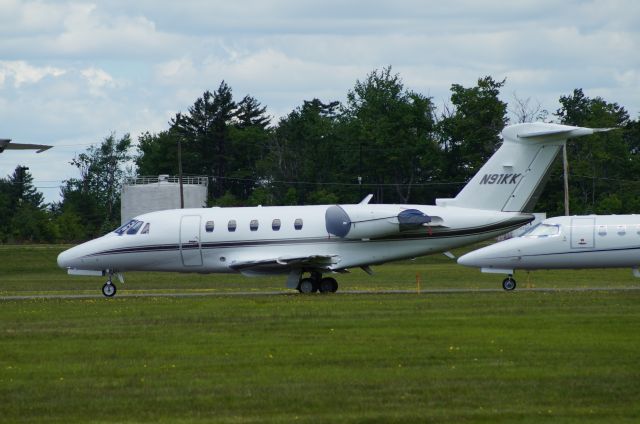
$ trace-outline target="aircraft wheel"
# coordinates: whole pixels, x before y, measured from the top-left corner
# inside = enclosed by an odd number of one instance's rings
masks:
[[[318,288],[315,282],[310,278],[305,278],[300,281],[298,288],[299,292],[304,294],[308,294],[316,292]]]
[[[337,292],[338,288],[338,283],[335,279],[331,279],[333,280],[332,289],[331,287],[331,292],[333,293]]]
[[[110,281],[109,281],[102,286],[102,292],[105,297],[113,297],[116,293],[116,286]]]
[[[516,287],[516,281],[510,276],[506,278],[505,278],[502,283],[503,289],[507,291],[511,291],[515,289]]]
[[[337,290],[337,282],[334,278],[328,277],[326,277],[321,280],[319,284],[319,290],[321,293],[325,293],[334,292]]]

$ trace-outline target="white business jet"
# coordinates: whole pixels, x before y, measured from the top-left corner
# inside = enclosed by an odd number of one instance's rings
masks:
[[[547,219],[519,237],[513,238],[473,251],[459,258],[458,263],[463,265],[481,268],[482,272],[508,274],[503,283],[503,289],[512,290],[517,286],[513,276],[515,270],[601,268],[632,267],[634,276],[640,277],[640,215],[589,215],[587,216],[564,216]]]
[[[523,211],[531,211],[554,159],[567,139],[595,133],[593,129],[542,123],[529,123],[508,126],[502,131],[503,144],[454,199],[436,199],[436,206],[422,205],[369,204],[371,194],[358,204],[338,205],[188,209],[165,210],[140,215],[111,233],[62,252],[58,257],[58,265],[70,274],[109,276],[102,289],[104,296],[112,296],[117,292],[111,277],[116,274],[122,283],[122,272],[133,271],[163,271],[209,273],[241,273],[247,275],[283,274],[288,276],[286,286],[304,293],[337,291],[337,281],[322,274],[344,272],[358,267],[371,274],[370,266],[440,252],[447,252],[451,249],[504,234],[531,221],[534,216]]]
[[[0,139],[0,154],[5,150],[36,150],[36,153],[40,153],[51,148],[53,146],[36,144],[15,143],[11,143],[11,139]]]

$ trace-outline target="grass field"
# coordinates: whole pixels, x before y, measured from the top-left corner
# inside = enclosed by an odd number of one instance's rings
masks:
[[[0,301],[0,422],[531,422],[640,422],[640,291],[490,292],[436,294],[357,294],[179,298],[49,299]],[[59,247],[0,247],[4,259],[0,268],[0,296],[29,293],[98,293],[102,279],[67,276],[54,266]],[[497,288],[500,278],[457,266],[443,256],[380,266],[374,278],[360,272],[339,278],[343,289],[414,289],[416,272],[422,275],[422,288]],[[250,279],[232,276],[203,276],[148,273],[130,275],[121,292],[281,290],[282,279]],[[528,284],[538,287],[638,287],[629,270],[575,272],[571,271],[531,273]],[[526,286],[526,274],[520,274],[519,285]]]

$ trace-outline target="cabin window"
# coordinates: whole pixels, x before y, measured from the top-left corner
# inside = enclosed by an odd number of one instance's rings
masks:
[[[636,233],[640,235],[640,225],[636,225]]]
[[[213,232],[214,230],[214,221],[207,221],[205,225],[205,231],[208,232]]]
[[[150,223],[146,223],[143,228],[140,234],[149,234],[150,227]]]
[[[235,232],[236,230],[237,225],[236,220],[233,220],[233,219],[228,222],[228,231],[231,232]]]
[[[279,231],[281,227],[281,220],[279,219],[274,219],[272,222],[272,227],[273,231]]]
[[[250,221],[250,230],[253,231],[257,231],[259,226],[259,224],[258,220],[255,219]]]
[[[560,229],[559,225],[540,223],[532,228],[522,236],[531,237],[545,237],[558,235]]]
[[[127,231],[127,234],[130,235],[135,235],[140,229],[143,223],[142,221],[137,221],[132,225],[131,225]]]
[[[607,226],[605,225],[599,225],[598,230],[598,234],[603,236],[607,234]]]
[[[617,228],[617,232],[619,235],[623,235],[626,234],[626,226],[624,225],[618,225]]]
[[[300,218],[299,218],[294,221],[294,226],[295,230],[301,230],[303,226],[303,220]]]

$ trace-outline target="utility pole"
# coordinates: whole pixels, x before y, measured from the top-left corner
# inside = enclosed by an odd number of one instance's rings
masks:
[[[179,136],[178,139],[178,152],[179,180],[180,202],[180,208],[184,210],[184,205],[183,184],[182,159],[181,154],[181,136]]]
[[[362,199],[362,140],[360,140],[359,145],[359,168],[358,172],[359,174],[357,178],[358,179],[359,189],[359,198]]]
[[[563,162],[564,184],[564,196],[565,216],[569,216],[569,197],[568,174],[568,164],[567,153],[566,140],[563,145]]]
[[[31,168],[24,166],[20,166],[19,168],[18,166],[19,173],[18,178],[19,176],[20,192],[20,198],[17,200],[21,203],[23,202],[24,194],[24,183],[26,171],[27,171]]]

